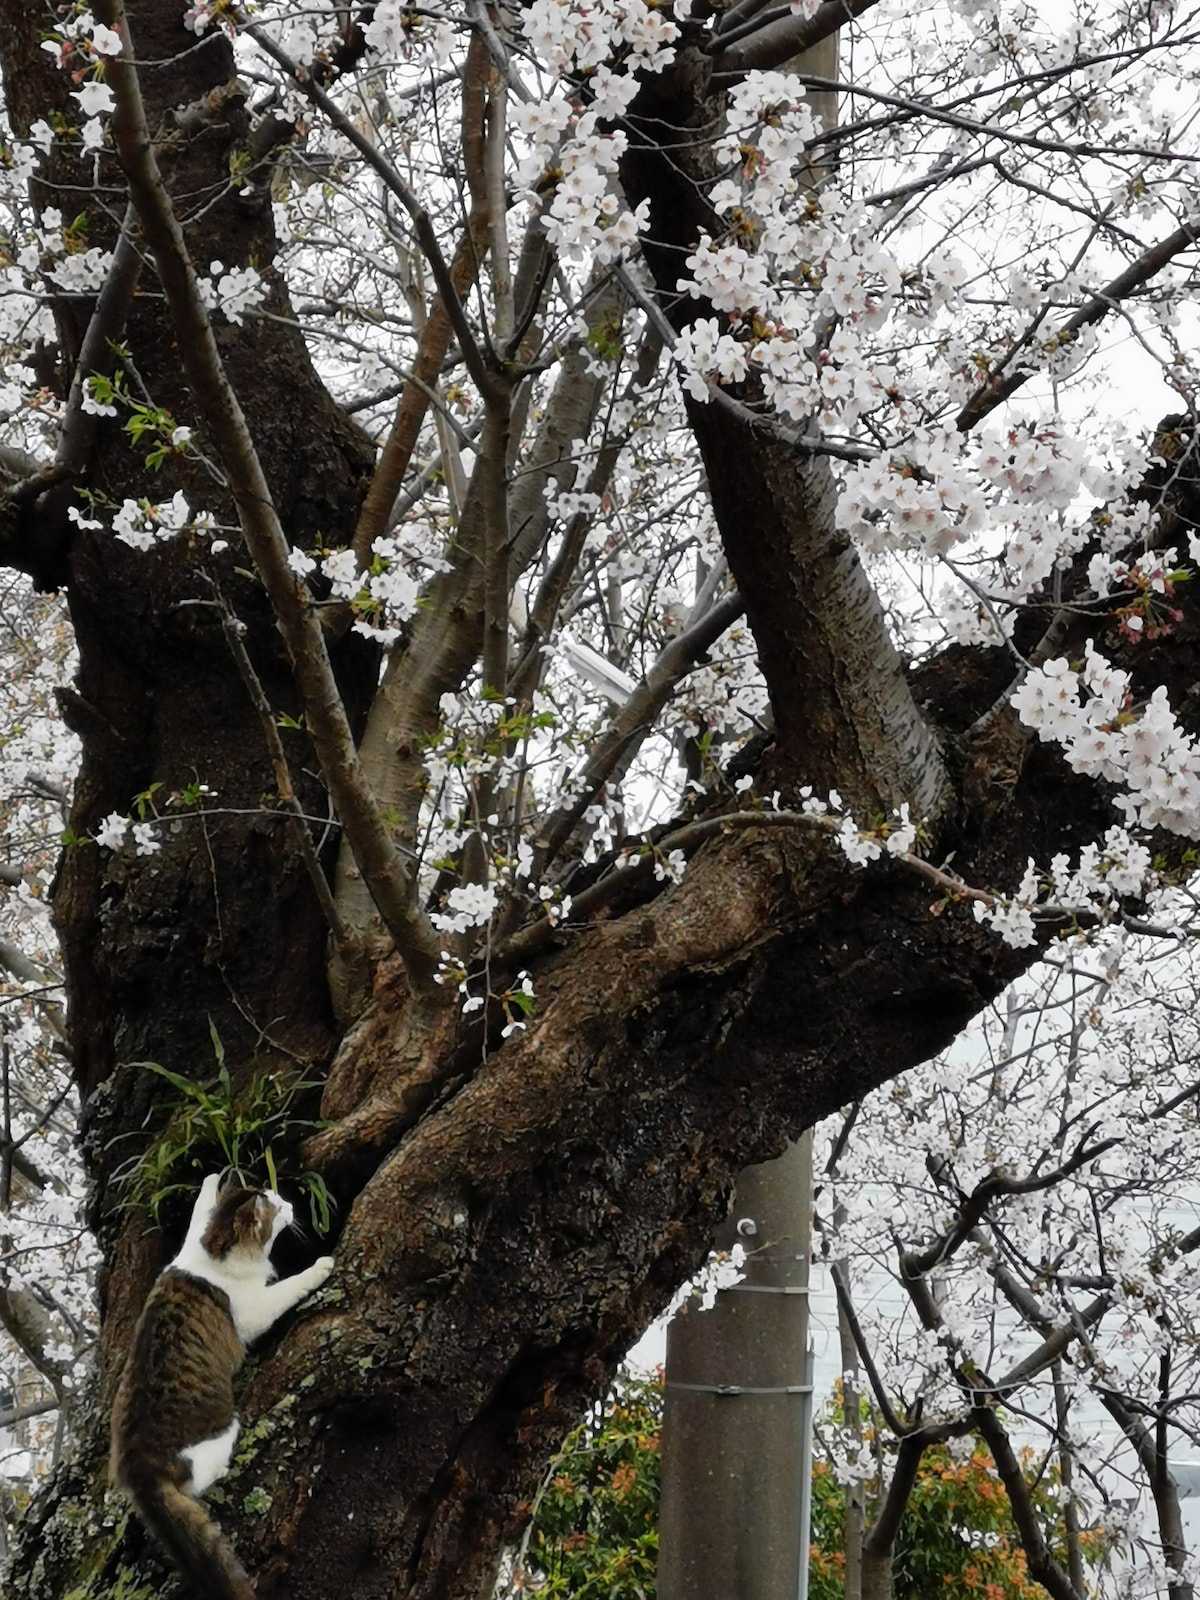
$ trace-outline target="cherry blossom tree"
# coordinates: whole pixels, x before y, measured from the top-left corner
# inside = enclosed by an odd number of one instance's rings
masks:
[[[997,1464],[1032,1573],[1052,1595],[1083,1596],[1085,1556],[1107,1543],[1114,1553],[1104,1593],[1193,1595],[1194,1557],[1185,1537],[1178,1468],[1196,1459],[1197,1190],[1195,1184],[1195,969],[1190,950],[1165,942],[1155,959],[1135,958],[1110,933],[1100,945],[1060,946],[1055,958],[1010,991],[963,1044],[827,1123],[828,1154],[817,1212],[851,1358],[852,1388],[869,1397],[895,1453],[895,1470],[880,1483],[877,1444],[851,1423],[825,1432],[839,1476],[849,1485],[871,1482],[877,1506],[857,1550],[862,1596],[887,1592],[892,1554],[916,1471],[932,1445],[970,1450],[981,1437]],[[1036,1511],[1030,1490],[1050,1474],[1060,1481],[1054,1522]],[[1032,1469],[1018,1470],[1020,1450],[1033,1451]]]
[[[591,4],[423,8],[97,2],[0,14],[4,98],[0,558],[68,605],[78,664],[57,698],[80,755],[52,897],[100,1278],[99,1342],[69,1456],[26,1518],[8,1582],[16,1596],[136,1592],[158,1565],[103,1483],[103,1417],[138,1308],[209,1165],[256,1157],[329,1228],[338,1274],[247,1373],[247,1436],[219,1513],[265,1597],[484,1594],[551,1450],[704,1251],[737,1172],[821,1117],[934,1055],[1048,948],[1083,928],[1158,929],[1191,871],[1198,832],[1193,516],[1194,13],[1083,0],[1052,19],[1023,4]],[[805,68],[837,33],[838,79]]]
[[[28,1469],[51,1465],[61,1450],[87,1355],[96,1335],[88,1281],[96,1257],[83,1220],[84,1189],[74,1146],[76,1111],[67,1052],[62,989],[47,901],[78,751],[57,713],[52,690],[70,668],[70,634],[60,606],[31,595],[27,580],[8,572],[0,631],[4,676],[3,796],[0,803],[6,849],[0,910],[0,1053],[0,1236],[3,1240],[0,1305],[0,1516],[7,1522],[10,1489],[27,1489]]]

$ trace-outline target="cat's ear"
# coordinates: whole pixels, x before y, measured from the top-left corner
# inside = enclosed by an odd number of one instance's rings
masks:
[[[269,1242],[273,1231],[278,1208],[266,1193],[259,1192],[254,1199],[254,1224],[256,1234],[264,1245]]]

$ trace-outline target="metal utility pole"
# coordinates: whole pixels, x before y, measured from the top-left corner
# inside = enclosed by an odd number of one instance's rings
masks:
[[[668,1328],[657,1590],[659,1600],[808,1600],[813,1402],[808,1300],[811,1227],[812,1137],[808,1132],[778,1160],[748,1169],[739,1178],[730,1218],[713,1243],[718,1250],[740,1242],[748,1253],[745,1279],[719,1295],[713,1309],[678,1315]],[[836,82],[840,50],[837,32],[785,63],[784,69]],[[810,105],[827,130],[838,123],[837,91],[810,89]],[[828,177],[828,165],[821,161],[806,177],[815,189]]]
[[[658,1579],[658,1600],[803,1600],[807,1593],[812,1394],[808,1331],[809,1219],[811,1187],[811,1137],[807,1135],[777,1160],[745,1171],[739,1180],[733,1209],[715,1244],[721,1250],[740,1242],[748,1254],[744,1280],[720,1293],[712,1310],[692,1309],[679,1314],[668,1329]]]

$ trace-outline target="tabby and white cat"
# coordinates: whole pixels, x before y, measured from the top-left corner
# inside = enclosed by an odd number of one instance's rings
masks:
[[[305,1271],[276,1283],[268,1255],[275,1238],[292,1221],[292,1207],[272,1191],[237,1186],[221,1189],[221,1175],[211,1175],[202,1184],[182,1249],[156,1281],[137,1324],[113,1410],[111,1472],[179,1570],[205,1600],[254,1600],[254,1591],[233,1549],[197,1499],[227,1470],[240,1426],[233,1409],[233,1379],[244,1359],[244,1348],[327,1279],[335,1262],[324,1256]]]

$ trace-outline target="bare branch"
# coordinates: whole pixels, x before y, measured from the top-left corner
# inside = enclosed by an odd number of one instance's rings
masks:
[[[67,473],[76,474],[83,470],[94,443],[98,418],[83,409],[86,380],[93,375],[110,376],[116,363],[111,342],[120,340],[140,276],[142,261],[135,242],[137,218],[133,203],[127,204],[106,277],[94,306],[71,379],[56,455],[56,464]]]
[[[807,19],[785,7],[774,10],[765,18],[759,13],[765,0],[742,0],[724,15],[721,27],[707,48],[719,61],[723,75],[777,67],[836,33],[847,23],[873,7],[877,0],[829,0]]]
[[[376,172],[410,217],[419,243],[428,260],[468,369],[481,391],[486,393],[491,381],[491,374],[466,315],[429,214],[394,166],[324,92],[307,69],[297,64],[275,43],[264,29],[243,18],[239,25],[284,71]]]
[[[488,14],[486,0],[468,0],[468,9],[471,25],[482,40],[494,65],[523,102],[528,103],[535,98],[514,67],[509,50],[497,32]]]
[[[842,1262],[834,1259],[830,1264],[830,1275],[834,1286],[839,1309],[846,1322],[859,1358],[868,1377],[876,1403],[887,1425],[898,1439],[903,1441],[912,1435],[913,1429],[902,1421],[892,1406],[891,1399],[875,1364],[854,1307],[849,1285]]]
[[[986,1405],[973,1407],[972,1415],[975,1425],[987,1444],[1007,1493],[1014,1520],[1024,1549],[1030,1575],[1045,1588],[1054,1600],[1085,1600],[1072,1583],[1069,1576],[1054,1558],[1046,1541],[1029,1489],[1006,1431],[994,1409]]]
[[[548,821],[542,835],[539,871],[559,853],[600,787],[606,782],[633,745],[640,743],[680,682],[715,641],[741,614],[745,607],[736,592],[717,602],[694,626],[668,644],[597,743],[581,775],[578,797]]]
[[[1087,327],[1099,322],[1122,302],[1151,280],[1176,257],[1195,245],[1200,237],[1200,214],[1186,221],[1172,233],[1148,249],[1054,331],[1060,342]],[[960,411],[954,425],[961,431],[967,431],[1020,388],[1032,374],[1028,368],[1013,371],[1002,379],[996,374],[977,390]]]
[[[296,795],[275,716],[243,641],[244,625],[239,622],[224,595],[217,600],[224,636],[259,718],[275,776],[277,790],[281,804],[293,817],[298,847],[315,894],[336,944],[345,943],[346,934],[327,880],[318,860],[309,829],[308,820]]]
[[[454,335],[454,321],[445,297],[439,297],[430,310],[420,334],[410,380],[404,385],[389,436],[382,449],[354,534],[353,547],[361,565],[366,563],[374,540],[386,531],[395,500],[412,457],[428,407],[430,390],[441,370]],[[488,227],[487,192],[472,190],[470,214],[447,272],[456,298],[460,302],[474,284],[486,246]],[[467,176],[477,169],[478,161],[469,154],[482,140],[487,62],[482,45],[473,40],[468,54],[463,91],[462,138]]]

